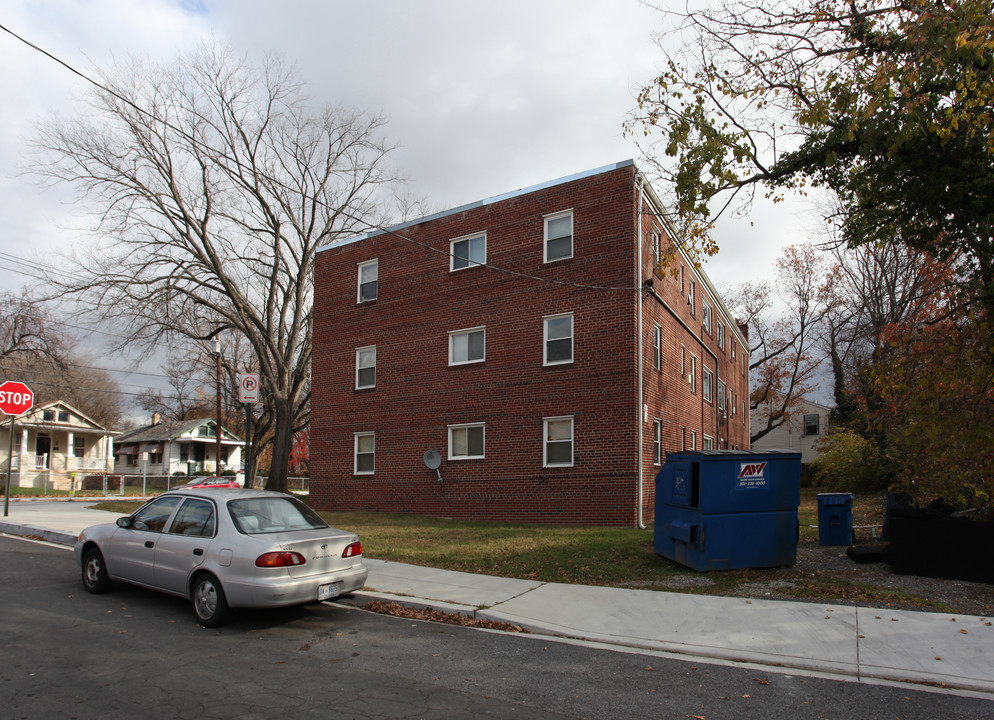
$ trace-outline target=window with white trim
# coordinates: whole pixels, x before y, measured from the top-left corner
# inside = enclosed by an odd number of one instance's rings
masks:
[[[450,460],[481,459],[485,457],[485,423],[475,423],[471,424],[453,425],[448,427],[448,456]]]
[[[712,402],[713,396],[713,373],[705,366],[703,369],[702,383],[703,397],[706,402]]]
[[[697,430],[690,430],[690,450],[697,450]]]
[[[544,365],[564,364],[573,362],[573,313],[560,314],[543,318],[544,334]]]
[[[478,265],[486,264],[486,234],[482,233],[452,240],[450,244],[450,271],[455,271]]]
[[[717,400],[718,408],[721,413],[724,413],[726,408],[725,400],[726,394],[726,384],[719,379],[717,383]]]
[[[661,420],[655,419],[653,422],[653,465],[658,467],[661,463]]]
[[[653,367],[658,370],[661,369],[661,327],[657,324],[654,323],[652,332],[653,354]]]
[[[717,343],[719,347],[724,350],[725,348],[725,325],[719,321],[717,324]]]
[[[378,260],[372,260],[358,264],[358,302],[361,303],[377,299],[378,293]]]
[[[703,445],[702,450],[714,450],[714,441],[713,437],[704,434],[703,441]]]
[[[481,362],[485,360],[485,327],[480,327],[449,332],[449,365],[455,365]]]
[[[543,430],[544,434],[543,449],[543,467],[573,466],[573,416],[565,417],[552,417],[543,419]]]
[[[375,387],[376,381],[376,346],[369,346],[356,349],[356,389],[366,389]]]
[[[696,393],[696,384],[697,362],[697,358],[691,353],[690,360],[690,367],[688,376],[688,380],[692,393]]]
[[[692,279],[689,284],[688,302],[690,306],[690,311],[692,316],[696,316],[696,282]]]
[[[573,211],[565,211],[544,217],[544,262],[548,263],[573,257]]]
[[[354,433],[354,474],[373,474],[375,469],[375,433],[371,432]]]
[[[654,270],[659,267],[661,259],[661,233],[657,230],[654,229],[651,234],[651,245],[653,265]]]
[[[702,324],[704,329],[708,334],[712,334],[712,309],[706,300],[702,300]]]

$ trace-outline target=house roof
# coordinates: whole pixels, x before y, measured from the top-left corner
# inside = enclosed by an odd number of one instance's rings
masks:
[[[108,430],[99,423],[66,402],[60,401],[53,401],[32,407],[20,422],[32,425],[38,425],[43,423],[46,425],[59,425],[71,427],[68,423],[55,421],[46,421],[42,420],[44,411],[56,407],[64,409],[92,426],[90,429],[100,430],[102,432],[109,435],[114,435],[118,433]],[[33,419],[36,415],[38,419]]]
[[[213,418],[202,418],[184,421],[164,421],[146,426],[120,435],[116,440],[116,444],[120,445],[124,443],[144,443],[171,442],[195,430],[200,426],[216,424]],[[222,436],[222,441],[229,441],[242,442],[237,436],[221,426]]]

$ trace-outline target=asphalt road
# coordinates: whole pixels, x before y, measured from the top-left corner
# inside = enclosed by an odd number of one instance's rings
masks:
[[[994,716],[994,702],[925,691],[914,688],[867,685],[666,659],[652,655],[592,648],[536,636],[510,635],[370,614],[348,606],[324,605],[274,611],[241,611],[220,631],[196,626],[187,601],[119,584],[107,595],[93,596],[83,592],[72,554],[62,549],[0,536],[0,717],[16,720],[62,718],[180,719],[357,718],[700,718],[707,720],[846,718],[977,719]]]

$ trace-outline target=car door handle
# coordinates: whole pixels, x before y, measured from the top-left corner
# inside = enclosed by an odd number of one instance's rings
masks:
[[[204,550],[200,548],[197,548],[193,550],[193,554],[197,556],[201,556],[204,554]]]
[[[144,544],[146,548],[150,548],[154,547],[154,542],[152,541],[146,541]]]

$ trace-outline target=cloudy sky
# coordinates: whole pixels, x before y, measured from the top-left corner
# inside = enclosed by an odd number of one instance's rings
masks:
[[[448,208],[633,157],[639,163],[639,148],[621,130],[640,84],[653,77],[662,58],[652,34],[666,29],[662,15],[636,0],[503,0],[497,4],[462,0],[99,0],[0,0],[0,24],[82,72],[111,67],[136,55],[165,60],[208,39],[228,44],[251,60],[275,51],[296,65],[316,105],[346,105],[382,114],[387,120],[386,136],[399,147],[392,159],[415,195],[425,196],[433,209]],[[55,112],[72,116],[88,88],[82,79],[5,32],[0,32],[3,101],[0,105],[0,289],[18,288],[26,279],[10,256],[36,261],[75,242],[78,210],[67,191],[41,189],[20,173],[28,158],[22,147],[38,119]],[[805,227],[798,211],[780,206],[723,223],[718,236],[721,253],[704,268],[717,285],[730,285],[769,274],[782,245],[804,240]]]

